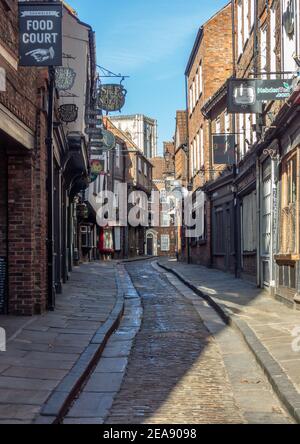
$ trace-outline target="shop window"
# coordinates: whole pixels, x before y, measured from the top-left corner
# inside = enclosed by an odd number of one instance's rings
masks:
[[[257,243],[256,239],[257,239],[256,233],[257,227],[256,204],[256,193],[254,192],[244,197],[243,201],[242,212],[242,229],[243,251],[244,253],[249,252],[255,252],[257,247]]]
[[[297,202],[298,198],[297,183],[297,156],[295,155],[283,163],[282,174],[282,195],[280,229],[280,252],[283,254],[293,254],[297,253],[297,218]]]
[[[82,226],[81,229],[81,244],[82,248],[91,248],[93,247],[92,238],[91,227],[87,226]]]
[[[140,157],[138,159],[138,170],[141,174],[142,170],[142,161]]]
[[[168,235],[162,235],[161,238],[161,251],[164,252],[169,252],[170,250],[170,236]]]
[[[279,271],[278,275],[279,277],[279,286],[282,287],[287,288],[296,289],[296,271],[295,266],[285,265],[283,265],[278,267]]]

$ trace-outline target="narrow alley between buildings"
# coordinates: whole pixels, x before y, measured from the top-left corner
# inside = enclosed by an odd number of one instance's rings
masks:
[[[253,356],[236,331],[226,326],[211,307],[191,290],[171,275],[166,273],[153,262],[134,262],[126,266],[133,284],[124,269],[125,303],[125,315],[118,330],[112,337],[98,364],[84,388],[64,419],[64,424],[167,424],[235,423],[289,423],[293,421],[283,409]]]

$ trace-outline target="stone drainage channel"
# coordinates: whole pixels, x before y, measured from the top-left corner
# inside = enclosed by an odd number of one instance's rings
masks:
[[[124,314],[121,320],[119,327],[108,341],[99,361],[89,377],[86,380],[80,392],[70,406],[68,413],[64,417],[59,420],[59,424],[103,424],[105,417],[107,416],[116,395],[119,391],[125,374],[131,349],[133,345],[135,337],[140,329],[143,315],[143,311],[140,297],[123,265],[119,265],[118,268],[117,284],[121,293],[123,293],[125,302]]]
[[[170,273],[165,272],[155,263],[145,262],[141,264],[128,264],[133,283],[124,266],[119,267],[119,280],[125,299],[125,311],[119,328],[111,337],[97,365],[81,391],[60,423],[64,424],[165,423],[184,423],[188,424],[215,423],[236,423],[285,424],[294,422],[282,407],[266,378],[247,347],[237,333],[231,328],[225,325],[213,308]]]

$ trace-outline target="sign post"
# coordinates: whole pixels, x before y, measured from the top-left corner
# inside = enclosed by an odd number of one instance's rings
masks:
[[[19,2],[19,62],[20,66],[62,66],[62,2],[50,1],[45,2]]]

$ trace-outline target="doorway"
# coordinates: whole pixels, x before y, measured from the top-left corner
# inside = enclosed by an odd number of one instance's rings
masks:
[[[157,256],[157,233],[153,230],[151,230],[147,232],[146,237],[146,252],[145,252],[147,256]]]
[[[260,259],[261,265],[261,287],[269,287],[271,279],[271,243],[272,235],[271,231],[272,227],[272,168],[271,159],[267,159],[262,166],[262,177],[261,200],[261,231],[261,255]]]

